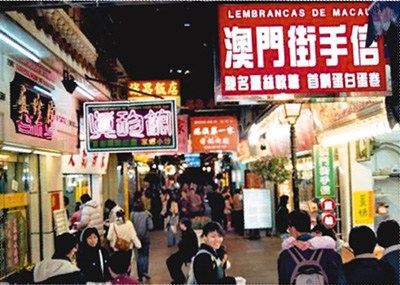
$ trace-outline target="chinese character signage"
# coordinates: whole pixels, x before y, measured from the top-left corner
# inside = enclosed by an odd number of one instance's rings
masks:
[[[356,225],[374,224],[374,196],[373,191],[367,190],[369,191],[354,191],[353,194],[353,223]]]
[[[314,158],[314,173],[315,193],[315,197],[320,198],[330,198],[335,197],[335,183],[334,160],[334,155],[332,147],[324,147],[315,145],[313,150],[314,150],[313,156]]]
[[[155,99],[139,92],[142,92],[163,97],[165,99],[174,99],[179,107],[180,105],[180,80],[145,80],[143,81],[128,81],[128,100],[153,100]],[[136,93],[134,90],[141,91]]]
[[[51,97],[43,94],[32,88],[36,85],[33,81],[20,74],[16,73],[14,80],[10,84],[10,90],[11,118],[14,123],[16,132],[22,134],[44,139],[51,140],[56,127],[55,120],[56,111],[55,104]]]
[[[297,3],[249,4],[219,5],[219,42],[220,92],[217,101],[228,101],[248,99],[273,99],[276,94],[297,94],[301,97],[321,96],[321,94],[347,92],[386,91],[385,63],[382,38],[378,43],[374,43],[366,49],[365,44],[367,32],[368,14],[367,10],[369,2],[333,3]]]
[[[166,150],[170,149],[175,150],[177,147],[177,124],[175,100],[160,100],[158,101],[148,101],[132,102],[128,101],[112,102],[97,102],[84,104],[84,112],[86,148],[88,152],[116,152],[139,151]]]
[[[220,116],[218,117],[192,117],[190,120],[191,137],[192,147],[192,152],[203,152],[226,151],[237,151],[238,141],[238,125],[236,117],[226,116]]]

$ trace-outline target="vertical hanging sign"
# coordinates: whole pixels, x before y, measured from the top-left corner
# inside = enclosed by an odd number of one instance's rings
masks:
[[[335,183],[334,160],[333,147],[323,147],[316,144],[313,149],[314,165],[314,173],[315,193],[315,197],[320,198],[331,198],[335,197]]]

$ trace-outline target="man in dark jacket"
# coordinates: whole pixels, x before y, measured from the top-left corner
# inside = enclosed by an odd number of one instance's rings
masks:
[[[329,284],[344,284],[345,280],[342,265],[342,261],[340,255],[332,249],[323,249],[320,261],[320,264],[327,276]],[[309,214],[305,211],[301,210],[295,210],[290,213],[288,217],[289,233],[298,240],[305,241],[314,237],[310,234],[311,222]],[[292,274],[295,269],[296,263],[288,249],[281,251],[278,260],[278,266],[279,284],[290,284]],[[303,251],[299,249],[300,253],[305,259],[309,259],[315,250],[307,249]]]
[[[343,265],[346,278],[348,284],[396,284],[396,278],[394,269],[390,265],[390,264],[382,260],[378,260],[373,253],[377,242],[375,234],[373,230],[366,226],[361,226],[351,229],[349,237],[349,244],[353,251],[356,258]]]
[[[79,268],[72,264],[71,259],[77,250],[77,241],[73,235],[68,233],[64,233],[56,237],[55,242],[55,252],[51,259],[44,260],[40,262],[34,267],[33,274],[33,279],[35,283],[48,284],[86,284],[86,281]]]
[[[219,187],[216,187],[213,192],[209,192],[207,195],[208,203],[211,209],[211,217],[212,221],[218,222],[219,224],[223,225],[224,213],[225,204],[225,200],[221,192]]]
[[[192,258],[196,253],[198,249],[198,239],[191,226],[191,220],[188,218],[182,218],[179,224],[182,234],[181,240],[178,244],[178,251],[169,257],[166,262],[172,280],[171,284],[181,284],[185,283],[185,276],[182,271],[182,267],[183,263],[190,263]]]

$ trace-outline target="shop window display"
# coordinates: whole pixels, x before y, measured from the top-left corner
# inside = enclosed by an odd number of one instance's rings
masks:
[[[32,179],[29,169],[29,156],[20,154],[1,152],[0,155],[0,244],[0,280],[18,270],[29,263],[30,253],[29,255],[28,232],[28,193],[30,189],[30,182]]]

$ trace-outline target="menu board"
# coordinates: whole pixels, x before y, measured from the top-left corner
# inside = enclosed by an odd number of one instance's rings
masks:
[[[68,232],[69,228],[69,222],[67,216],[66,209],[64,208],[65,209],[55,210],[53,211],[53,215],[55,227],[56,234],[57,236],[65,232]]]
[[[257,229],[272,228],[272,219],[271,194],[271,190],[267,189],[243,189],[243,198],[244,220],[244,229]]]

